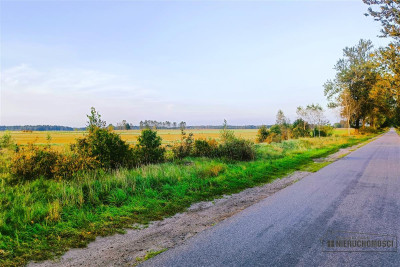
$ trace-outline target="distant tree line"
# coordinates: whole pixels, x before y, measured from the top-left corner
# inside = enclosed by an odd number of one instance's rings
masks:
[[[48,125],[26,125],[22,126],[18,125],[19,126],[0,126],[0,131],[7,131],[5,130],[14,131],[24,131],[22,130],[31,131],[69,131],[80,130],[84,130],[87,128],[85,127],[75,128],[66,126]]]
[[[223,126],[219,125],[200,125],[186,126],[186,123],[184,122],[178,123],[174,122],[170,124],[166,124],[166,122],[160,122],[149,120],[143,121],[138,125],[134,125],[123,120],[122,122],[115,125],[111,124],[107,124],[109,129],[118,130],[139,130],[148,128],[165,129],[181,129],[182,123],[184,123],[186,129],[223,129]],[[67,126],[47,125],[17,125],[15,126],[0,126],[0,131],[64,131],[83,131],[87,130],[87,127],[80,127],[76,128]],[[228,125],[226,129],[257,129],[261,126],[253,125],[245,125],[241,126],[233,125]]]

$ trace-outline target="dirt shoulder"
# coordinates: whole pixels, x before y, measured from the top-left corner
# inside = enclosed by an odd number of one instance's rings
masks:
[[[86,248],[76,249],[72,249],[60,258],[54,261],[48,261],[37,263],[30,263],[29,266],[131,266],[141,262],[144,259],[160,251],[177,246],[185,242],[185,240],[227,218],[256,203],[282,189],[302,179],[310,174],[310,172],[302,171],[297,171],[287,176],[276,180],[271,183],[256,187],[247,189],[237,194],[227,195],[213,201],[201,202],[193,204],[186,212],[177,214],[172,217],[163,220],[150,223],[148,227],[137,226],[138,229],[130,229],[124,234],[118,234],[106,237],[99,237]],[[360,144],[355,146],[343,149],[323,159],[315,160],[318,162],[327,161],[332,162],[343,157],[364,144]]]

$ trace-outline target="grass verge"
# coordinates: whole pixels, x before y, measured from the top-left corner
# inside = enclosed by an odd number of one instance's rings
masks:
[[[313,164],[312,171],[324,166],[313,163],[313,159],[326,156],[339,150],[368,140],[371,136],[312,138],[291,140],[276,144],[257,146],[257,160],[248,162],[229,162],[217,159],[197,158],[189,158],[171,163],[158,164],[130,170],[122,169],[112,172],[97,171],[88,173],[72,181],[58,181],[41,179],[16,185],[7,184],[4,177],[0,182],[0,266],[25,265],[29,260],[39,261],[59,256],[71,247],[84,247],[97,236],[102,236],[124,231],[135,223],[146,223],[182,212],[194,202],[214,199],[225,194],[235,193],[247,188],[270,182],[291,172],[303,169]]]

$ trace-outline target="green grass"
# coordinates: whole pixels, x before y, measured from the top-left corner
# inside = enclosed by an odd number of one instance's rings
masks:
[[[136,265],[147,260],[152,258],[162,253],[163,252],[164,252],[168,249],[160,249],[162,250],[153,251],[149,251],[144,257],[140,258],[136,258],[136,263],[137,261]]]
[[[59,181],[40,179],[16,185],[10,185],[6,182],[8,175],[3,169],[0,184],[0,266],[24,265],[31,260],[39,261],[59,256],[71,247],[84,247],[97,236],[120,232],[136,223],[146,223],[182,212],[194,202],[213,199],[220,196],[238,192],[246,188],[270,182],[291,172],[307,168],[314,170],[324,165],[313,164],[313,159],[323,157],[345,147],[365,141],[372,136],[312,138],[286,141],[278,144],[257,144],[257,159],[250,162],[228,162],[220,159],[188,158],[179,161],[143,167],[129,170],[123,169],[112,172],[98,171],[85,174],[78,178],[68,181]],[[4,152],[0,158],[6,162],[10,159]]]

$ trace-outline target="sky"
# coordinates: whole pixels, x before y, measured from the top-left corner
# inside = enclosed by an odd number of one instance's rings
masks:
[[[225,118],[231,125],[270,124],[275,122],[276,113],[280,109],[293,121],[296,117],[296,107],[319,102],[326,110],[326,116],[332,123],[340,120],[336,112],[327,109],[323,88],[325,81],[334,77],[333,67],[342,54],[343,47],[356,45],[360,38],[372,40],[376,47],[387,44],[389,40],[378,38],[380,25],[370,17],[363,16],[368,7],[360,0],[334,1],[12,1],[1,0],[0,5],[0,125],[32,125],[45,124],[84,127],[91,106],[95,107],[107,122],[115,124],[123,120],[138,125],[140,120],[175,121],[186,121],[188,125],[220,125]]]

